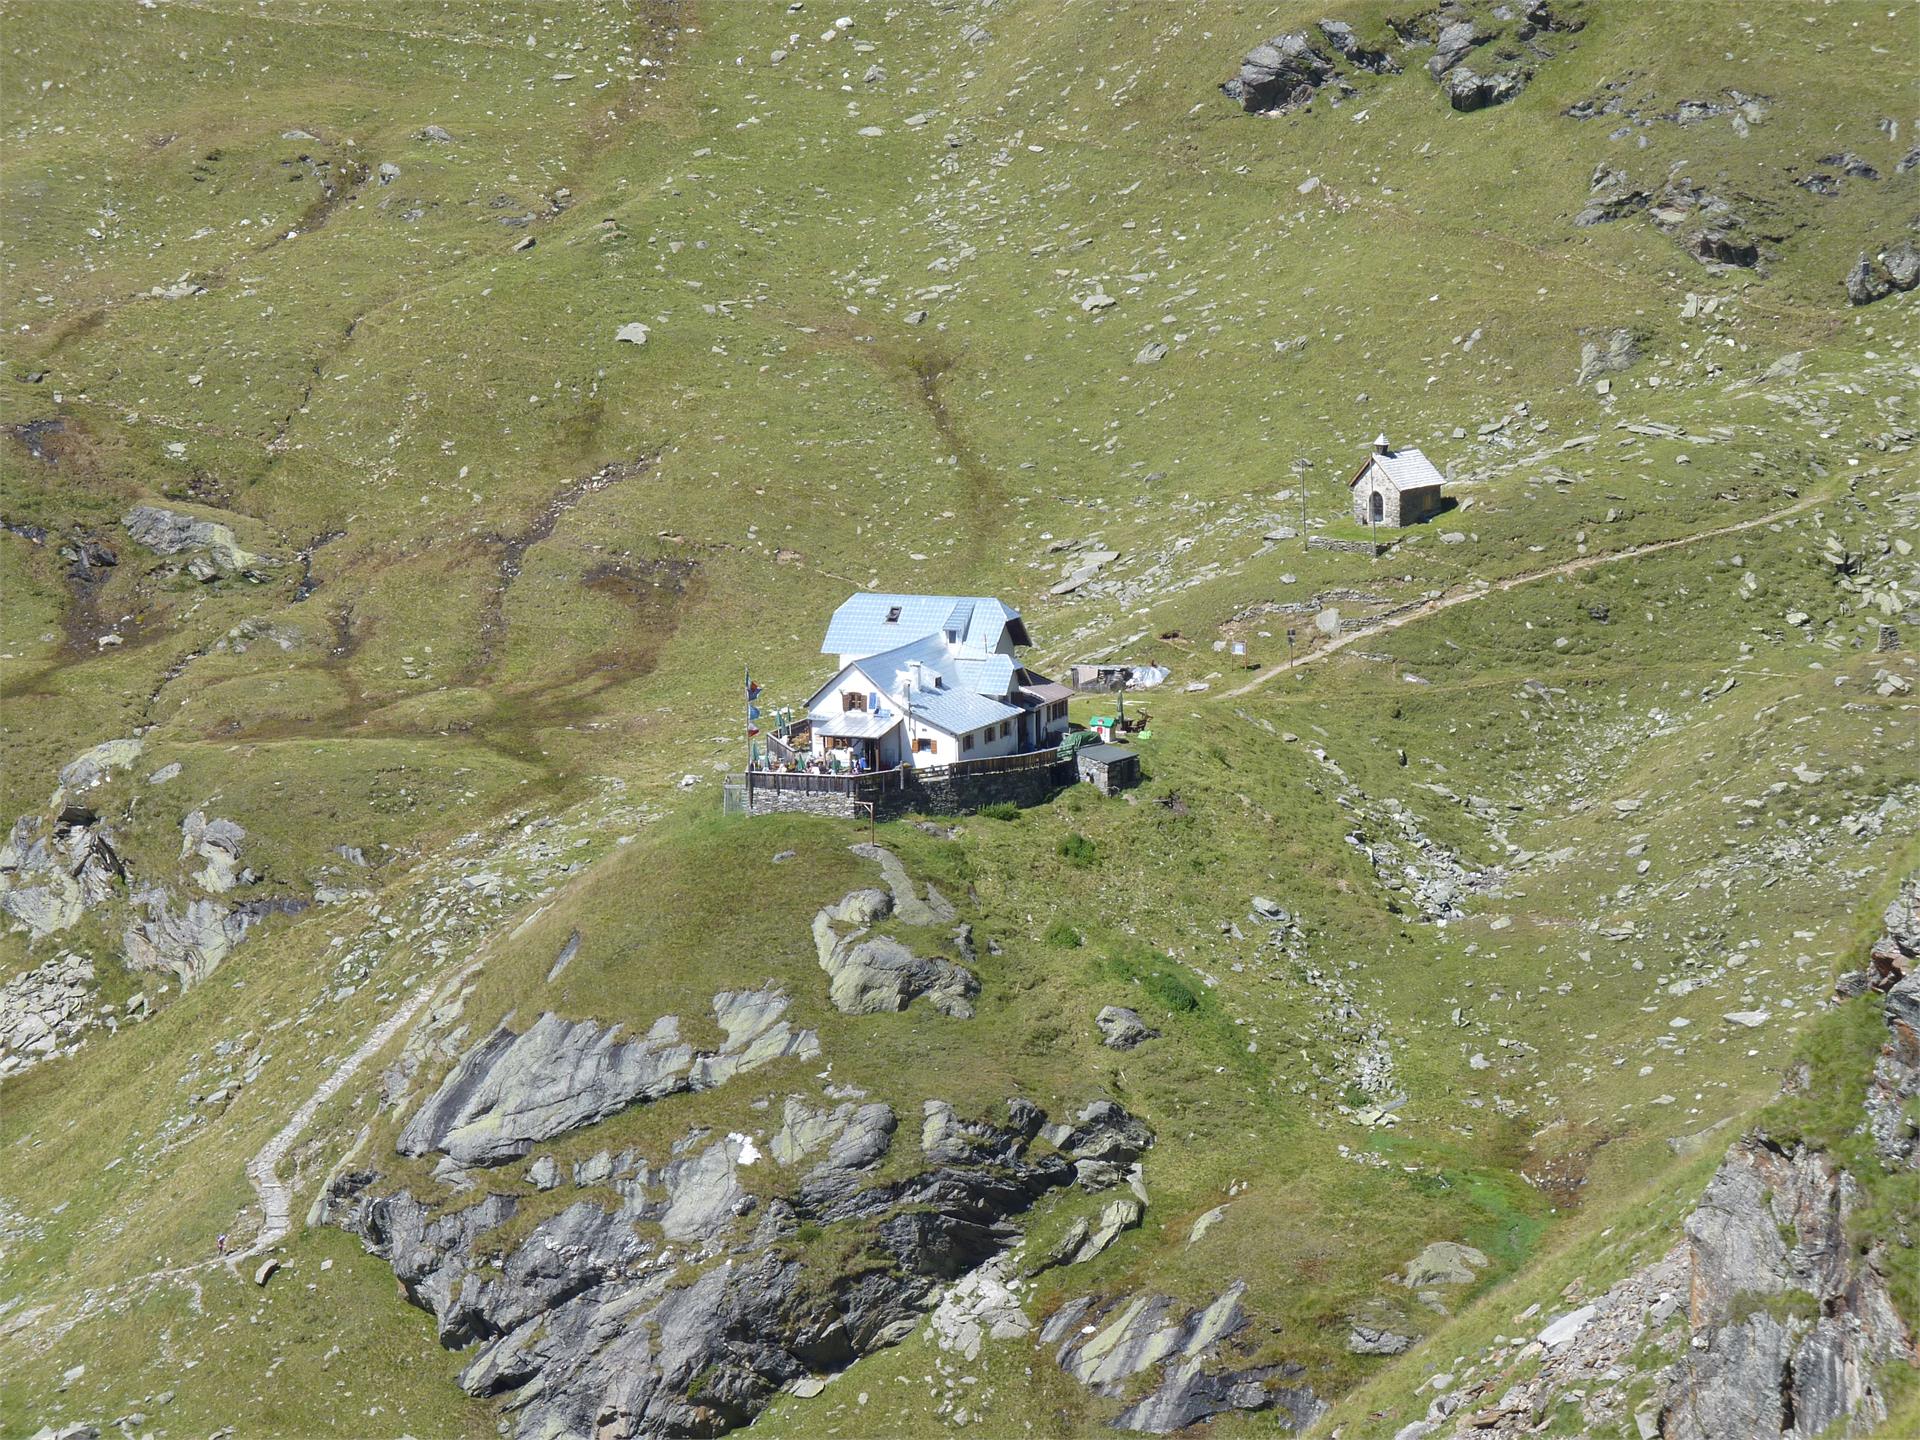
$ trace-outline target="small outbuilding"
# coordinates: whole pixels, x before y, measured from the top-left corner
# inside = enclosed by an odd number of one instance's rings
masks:
[[[1104,796],[1138,784],[1140,777],[1139,752],[1127,747],[1110,744],[1081,745],[1074,755],[1077,777],[1081,781],[1093,784]]]
[[[1429,519],[1444,509],[1443,478],[1418,448],[1393,449],[1385,435],[1377,437],[1371,456],[1350,482],[1354,520],[1365,526],[1405,527]]]

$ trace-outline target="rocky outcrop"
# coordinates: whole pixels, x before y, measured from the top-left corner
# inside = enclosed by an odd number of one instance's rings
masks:
[[[1843,282],[1849,301],[1856,306],[1870,304],[1896,293],[1911,291],[1920,283],[1920,252],[1911,241],[1903,241],[1873,257],[1861,254]]]
[[[74,795],[92,788],[110,777],[113,771],[130,767],[144,751],[143,742],[135,737],[103,742],[90,748],[61,768],[58,778],[61,789],[68,795]]]
[[[1887,1366],[1920,1365],[1912,1326],[1895,1310],[1888,1278],[1911,1261],[1911,1236],[1862,1228],[1868,1190],[1903,1172],[1920,1171],[1919,1129],[1906,1114],[1920,1087],[1920,975],[1891,979],[1878,960],[1883,947],[1920,949],[1920,896],[1907,889],[1891,905],[1871,969],[1841,981],[1840,995],[1854,998],[1887,983],[1883,1014],[1888,1032],[1867,1088],[1863,1128],[1875,1151],[1855,1175],[1832,1154],[1755,1131],[1733,1145],[1684,1226],[1684,1239],[1660,1259],[1628,1274],[1603,1293],[1552,1318],[1529,1340],[1495,1338],[1495,1350],[1467,1368],[1480,1378],[1443,1391],[1405,1435],[1516,1436],[1539,1432],[1550,1413],[1591,1433],[1637,1433],[1669,1440],[1798,1440],[1867,1434],[1887,1418],[1881,1378]],[[1648,1393],[1645,1355],[1670,1357]]]
[[[1511,68],[1482,75],[1464,66],[1449,72],[1443,84],[1451,109],[1461,112],[1471,112],[1503,104],[1519,95],[1531,77],[1531,72],[1523,68]]]
[[[1410,1289],[1424,1291],[1440,1286],[1460,1286],[1473,1284],[1477,1278],[1477,1271],[1489,1265],[1489,1258],[1478,1249],[1458,1242],[1441,1241],[1428,1244],[1406,1266],[1395,1282]]]
[[[1522,93],[1536,66],[1554,53],[1545,37],[1582,29],[1583,20],[1561,16],[1542,0],[1534,0],[1516,17],[1511,6],[1499,6],[1486,17],[1462,16],[1455,7],[1391,24],[1408,43],[1432,43],[1426,69],[1455,111],[1470,112],[1502,104]],[[1358,93],[1335,62],[1305,30],[1279,34],[1248,51],[1236,74],[1221,86],[1221,91],[1250,113],[1276,114],[1302,107],[1330,86],[1338,98]],[[1391,53],[1363,44],[1349,23],[1322,18],[1317,27],[1325,42],[1352,70],[1378,75],[1399,74],[1402,65]],[[1478,66],[1467,63],[1477,53],[1486,57]]]
[[[1236,75],[1221,86],[1222,92],[1250,113],[1275,113],[1302,106],[1336,73],[1332,61],[1303,31],[1281,34],[1255,47],[1245,56]]]
[[[1751,268],[1759,263],[1759,250],[1757,245],[1736,230],[1725,226],[1709,225],[1686,234],[1682,242],[1688,252],[1704,264]]]
[[[1041,1131],[1043,1137],[1074,1160],[1077,1179],[1086,1188],[1095,1190],[1113,1187],[1129,1179],[1129,1172],[1154,1139],[1147,1126],[1114,1102],[1103,1100],[1092,1102],[1080,1111],[1072,1124],[1050,1124]]]
[[[1019,1297],[1020,1278],[1008,1274],[1005,1257],[995,1257],[948,1288],[929,1318],[929,1334],[942,1349],[956,1352],[969,1361],[977,1358],[985,1340],[1016,1340],[1032,1334],[1034,1327]]]
[[[978,980],[963,967],[939,957],[919,957],[901,941],[887,936],[839,941],[827,946],[820,963],[830,978],[830,996],[837,1009],[852,1016],[903,1011],[915,1000],[924,996],[935,1009],[956,1018],[970,1018],[973,1013],[972,999],[978,992]]]
[[[880,867],[892,901],[892,914],[903,924],[918,926],[953,923],[958,917],[953,905],[930,884],[924,886],[924,897],[909,876],[903,864],[890,849],[876,844],[861,843],[848,848],[854,855],[876,862]]]
[[[652,1101],[674,1093],[712,1088],[739,1073],[787,1056],[810,1058],[820,1053],[815,1032],[795,1030],[784,1018],[787,998],[771,989],[716,995],[713,1010],[728,1038],[717,1051],[701,1052],[682,1040],[677,1016],[661,1016],[643,1037],[621,1040],[619,1027],[564,1020],[549,1011],[519,1034],[502,1024],[466,1054],[403,1130],[397,1145],[402,1154],[418,1156],[437,1150],[462,1165],[490,1165],[525,1155],[536,1143],[605,1117],[638,1101]]]
[[[1645,210],[1653,199],[1649,192],[1636,186],[1625,172],[1601,162],[1592,173],[1587,204],[1575,218],[1574,224],[1582,228],[1613,222],[1635,212]]]
[[[216,818],[209,820],[202,811],[194,810],[184,819],[181,826],[182,838],[180,860],[194,859],[202,862],[202,868],[191,877],[204,889],[216,893],[222,893],[241,883],[250,883],[256,878],[251,871],[243,870],[240,860],[240,847],[246,836],[244,828],[232,820]]]
[[[343,1176],[329,1188],[326,1214],[391,1263],[410,1300],[434,1314],[444,1345],[475,1348],[459,1382],[474,1396],[500,1395],[520,1437],[716,1435],[748,1424],[780,1390],[844,1368],[862,1355],[905,1338],[951,1282],[958,1281],[935,1329],[941,1343],[974,1354],[983,1340],[1024,1334],[1029,1324],[1003,1271],[986,1267],[1017,1237],[1009,1220],[1076,1178],[1072,1157],[1034,1143],[1046,1117],[1026,1101],[1009,1101],[1004,1121],[963,1121],[941,1101],[926,1107],[939,1156],[901,1178],[881,1178],[896,1124],[887,1105],[846,1103],[829,1112],[792,1098],[769,1147],[777,1164],[809,1169],[759,1208],[737,1183],[736,1172],[760,1159],[751,1137],[732,1135],[706,1143],[691,1135],[681,1154],[656,1171],[631,1156],[610,1166],[614,1195],[579,1200],[493,1257],[488,1239],[520,1206],[512,1195],[487,1194],[447,1214],[408,1190],[382,1195],[370,1170]],[[835,1226],[831,1259],[813,1258],[801,1239]]]
[[[925,900],[918,895],[896,856],[879,846],[858,845],[853,852],[879,861],[890,889],[859,889],[817,912],[811,925],[819,962],[829,978],[829,996],[841,1012],[854,1015],[901,1012],[923,996],[935,1009],[956,1018],[971,1018],[979,980],[963,965],[939,956],[921,956],[895,936],[869,934],[872,927],[890,918],[909,926],[929,926],[953,921],[957,912],[929,885]],[[963,957],[972,958],[971,927],[961,924],[953,932],[954,943]]]
[[[1435,49],[1427,64],[1428,73],[1435,81],[1443,81],[1444,77],[1461,64],[1475,48],[1485,45],[1495,36],[1472,19],[1455,21],[1444,26],[1435,39]]]
[[[0,992],[0,1077],[17,1074],[39,1061],[71,1049],[97,1019],[91,1003],[95,970],[90,960],[68,952],[10,980]]]
[[[121,931],[121,958],[130,969],[170,972],[186,987],[206,979],[259,921],[271,915],[305,910],[306,900],[282,895],[229,903],[199,898],[180,907],[168,887],[158,883],[135,884],[96,790],[139,759],[145,747],[139,739],[118,739],[95,745],[62,767],[47,812],[18,817],[0,847],[0,910],[34,942],[77,925],[92,912],[98,924]],[[246,831],[236,823],[195,810],[183,821],[180,857],[192,881],[206,892],[221,894],[260,879],[239,858]],[[176,763],[155,773],[154,784],[179,771]]]
[[[1326,1408],[1300,1380],[1305,1371],[1294,1365],[1268,1365],[1234,1369],[1222,1363],[1228,1342],[1245,1330],[1248,1321],[1240,1302],[1246,1284],[1236,1280],[1208,1305],[1192,1309],[1176,1320],[1177,1302],[1170,1296],[1153,1294],[1103,1301],[1089,1295],[1070,1300],[1052,1315],[1040,1332],[1041,1344],[1055,1347],[1055,1360],[1066,1373],[1098,1394],[1116,1398],[1132,1391],[1131,1378],[1158,1366],[1161,1380],[1150,1393],[1128,1405],[1113,1422],[1117,1428],[1159,1434],[1169,1433],[1226,1410],[1275,1411],[1282,1428],[1302,1429],[1313,1423]]]
[[[1414,1342],[1411,1337],[1380,1325],[1357,1320],[1349,1331],[1347,1347],[1351,1354],[1371,1356],[1393,1356],[1405,1353]]]
[[[1863,1433],[1887,1417],[1877,1372],[1891,1363],[1920,1364],[1913,1328],[1894,1306],[1887,1279],[1894,1266],[1911,1264],[1910,1240],[1894,1234],[1859,1235],[1853,1218],[1864,1202],[1863,1184],[1830,1154],[1755,1132],[1733,1145],[1685,1227],[1693,1344],[1668,1374],[1659,1434],[1672,1440]],[[1889,989],[1882,1004],[1887,1033],[1864,1096],[1865,1126],[1880,1165],[1889,1171],[1920,1171],[1920,1129],[1910,1117],[1912,1097],[1920,1093],[1920,974],[1907,974]],[[1911,892],[1903,891],[1886,913],[1884,935],[1862,986],[1843,984],[1842,994],[1872,988],[1882,946],[1920,948],[1920,921]]]
[[[1336,20],[1322,19],[1317,26],[1334,51],[1363,71],[1378,74],[1398,74],[1401,67],[1386,51],[1367,47],[1358,38],[1349,24]]]
[[[262,572],[280,562],[248,551],[240,546],[230,526],[155,506],[137,506],[121,522],[129,534],[137,543],[165,557],[186,556],[183,567],[193,578],[207,582],[238,576],[257,581],[264,579]]]
[[[1606,374],[1624,372],[1639,360],[1640,352],[1631,330],[1616,329],[1603,338],[1584,341],[1575,383],[1586,385]]]
[[[176,913],[171,895],[162,887],[150,885],[132,898],[148,912],[128,925],[122,935],[123,958],[134,969],[167,971],[178,977],[184,989],[205,980],[260,921],[275,913],[296,913],[305,908],[305,901],[283,897],[228,906],[208,899],[193,900]]]
[[[62,767],[46,813],[17,817],[0,848],[0,913],[5,913],[34,940],[73,927],[89,909],[105,902],[125,883],[126,873],[116,838],[86,794],[138,760],[144,746],[139,739],[116,739],[92,746]]]
[[[1920,1127],[1912,1118],[1914,1097],[1920,1094],[1920,972],[1915,972],[1893,987],[1884,1001],[1889,1040],[1876,1061],[1865,1102],[1866,1128],[1882,1161],[1889,1167],[1920,1170]]]
[[[1574,218],[1575,226],[1586,227],[1609,223],[1642,212],[1659,231],[1674,239],[1703,264],[1752,268],[1759,264],[1763,253],[1731,200],[1675,176],[1654,191],[1636,183],[1622,170],[1603,162],[1593,170],[1587,204]]]
[[[88,909],[106,901],[124,880],[125,872],[113,833],[90,808],[73,802],[58,807],[52,816],[24,816],[17,819],[0,848],[0,909],[35,940],[73,927]]]
[[[1797,1146],[1785,1150],[1756,1135],[1733,1147],[1686,1226],[1691,1329],[1704,1346],[1687,1352],[1672,1371],[1659,1432],[1672,1440],[1709,1440],[1732,1435],[1759,1437],[1823,1434],[1833,1425],[1852,1433],[1886,1418],[1874,1371],[1897,1357],[1911,1359],[1912,1343],[1887,1291],[1885,1240],[1857,1255],[1847,1230],[1861,1197],[1857,1185],[1829,1156]]]

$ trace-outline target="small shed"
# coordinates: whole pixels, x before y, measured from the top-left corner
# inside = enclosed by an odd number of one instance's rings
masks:
[[[1350,482],[1354,520],[1361,525],[1403,527],[1429,519],[1444,509],[1443,478],[1418,448],[1394,449],[1383,434],[1377,438],[1368,460]]]
[[[1140,775],[1138,752],[1128,747],[1110,744],[1093,744],[1080,747],[1074,757],[1078,780],[1092,784],[1105,796],[1139,783]]]

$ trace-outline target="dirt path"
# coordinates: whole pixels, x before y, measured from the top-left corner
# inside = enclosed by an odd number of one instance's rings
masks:
[[[334,1068],[280,1129],[248,1162],[245,1171],[262,1207],[262,1227],[253,1242],[224,1258],[232,1264],[263,1252],[280,1241],[290,1231],[293,1188],[279,1178],[279,1165],[313,1120],[320,1107],[333,1097],[369,1059],[386,1046],[437,993],[454,991],[478,965],[476,960],[447,979],[435,979],[420,986],[344,1060]]]
[[[1355,641],[1371,638],[1458,605],[1544,579],[1568,575],[1710,540],[1777,522],[1822,502],[1824,497],[1813,496],[1800,499],[1792,505],[1755,518],[1673,539],[1642,544],[1603,554],[1580,557],[1538,570],[1523,572],[1480,587],[1453,592],[1394,611],[1363,629],[1339,634],[1312,651],[1266,669],[1241,686],[1224,693],[1230,698],[1244,696],[1281,674],[1327,658]]]

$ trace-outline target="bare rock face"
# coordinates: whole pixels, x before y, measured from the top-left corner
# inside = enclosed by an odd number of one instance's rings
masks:
[[[1911,1258],[1874,1236],[1862,1254],[1851,1240],[1850,1223],[1862,1197],[1858,1184],[1829,1154],[1796,1145],[1790,1150],[1757,1133],[1733,1146],[1686,1225],[1691,1324],[1696,1343],[1670,1371],[1659,1434],[1672,1440],[1862,1433],[1887,1417],[1874,1377],[1879,1367],[1913,1355],[1914,1339],[1892,1302],[1886,1278],[1890,1268]],[[1887,1165],[1916,1169],[1913,1125],[1900,1116],[1910,1097],[1920,1092],[1920,976],[1909,976],[1887,995],[1885,1011],[1889,1032],[1866,1097],[1868,1130]]]
[[[342,1176],[327,1190],[326,1214],[390,1263],[411,1301],[434,1314],[443,1344],[474,1350],[459,1383],[475,1396],[500,1396],[519,1437],[715,1436],[749,1424],[783,1387],[834,1372],[910,1334],[950,1281],[979,1276],[1018,1236],[1009,1220],[1076,1178],[1070,1155],[1033,1143],[1046,1117],[1026,1101],[1009,1101],[1005,1120],[962,1120],[943,1102],[929,1101],[924,1114],[942,1154],[903,1179],[879,1177],[897,1125],[889,1107],[874,1103],[821,1111],[795,1098],[770,1145],[775,1165],[809,1168],[755,1213],[734,1172],[761,1159],[749,1137],[730,1135],[697,1148],[697,1130],[677,1157],[655,1170],[630,1154],[603,1168],[622,1203],[584,1199],[539,1224],[496,1258],[482,1247],[519,1207],[514,1197],[489,1193],[452,1212],[408,1191],[382,1195],[372,1170]],[[1026,1333],[1031,1326],[998,1271],[962,1284],[944,1336],[963,1346]],[[845,1242],[823,1263],[789,1245],[802,1225],[829,1227],[858,1252],[851,1264]],[[596,1026],[588,1050],[607,1054]]]
[[[244,828],[232,820],[217,818],[209,820],[202,811],[194,810],[182,821],[181,860],[196,859],[203,862],[203,867],[192,877],[203,889],[217,893],[232,889],[236,883],[253,878],[241,867],[240,848],[246,836]]]
[[[602,1118],[641,1100],[655,1100],[676,1092],[709,1089],[739,1072],[788,1055],[810,1058],[820,1052],[815,1032],[794,1030],[783,1017],[788,1001],[776,991],[755,991],[716,996],[714,1013],[729,1034],[718,1052],[698,1052],[680,1038],[678,1017],[662,1016],[643,1037],[621,1040],[618,1027],[603,1027],[591,1021],[568,1022],[549,1012],[523,1033],[515,1033],[503,1024],[467,1053],[404,1129],[397,1144],[401,1153],[416,1156],[437,1150],[461,1165],[494,1164],[523,1156],[537,1143]]]
[[[1434,55],[1428,60],[1428,70],[1433,79],[1439,81],[1464,61],[1474,48],[1485,44],[1495,37],[1469,18],[1446,25],[1436,38]]]
[[[1146,1125],[1113,1101],[1102,1100],[1089,1103],[1070,1124],[1047,1125],[1040,1134],[1074,1159],[1077,1176],[1084,1189],[1099,1190],[1119,1184],[1127,1178],[1127,1171],[1153,1142],[1152,1133]]]
[[[172,897],[163,886],[149,886],[132,898],[148,912],[128,925],[122,936],[123,955],[130,968],[171,971],[185,988],[203,981],[219,966],[255,924],[273,913],[296,913],[306,907],[306,901],[282,897],[227,905],[207,899],[193,900],[176,912]]]
[[[1162,1376],[1159,1385],[1116,1417],[1115,1428],[1158,1434],[1169,1433],[1226,1410],[1276,1411],[1284,1429],[1303,1429],[1326,1409],[1307,1386],[1290,1384],[1305,1375],[1297,1365],[1271,1365],[1234,1370],[1220,1365],[1219,1348],[1248,1324],[1240,1302],[1246,1284],[1236,1280],[1211,1302],[1176,1319],[1177,1303],[1166,1295],[1140,1295],[1128,1300],[1101,1301],[1090,1295],[1071,1300],[1054,1313],[1039,1334],[1043,1345],[1056,1346],[1055,1358],[1065,1372],[1096,1393],[1113,1397],[1132,1391],[1131,1378],[1157,1366]]]
[[[140,739],[110,740],[87,749],[59,770],[57,787],[45,813],[17,817],[0,848],[0,910],[35,941],[78,924],[88,910],[105,903],[124,883],[127,872],[118,852],[119,841],[85,794],[135,762],[145,747]]]
[[[1910,1102],[1920,1093],[1920,970],[1916,970],[1892,988],[1884,1002],[1889,1041],[1878,1059],[1870,1082],[1865,1106],[1867,1128],[1883,1161],[1891,1167],[1920,1168],[1920,1134],[1910,1118]]]
[[[114,770],[127,768],[137,760],[144,748],[142,740],[130,738],[103,742],[84,752],[59,771],[59,783],[63,791],[69,794],[84,792],[108,778]]]
[[[112,831],[85,806],[69,803],[50,817],[21,816],[0,846],[0,909],[36,940],[72,927],[92,908],[106,901],[126,875]]]

